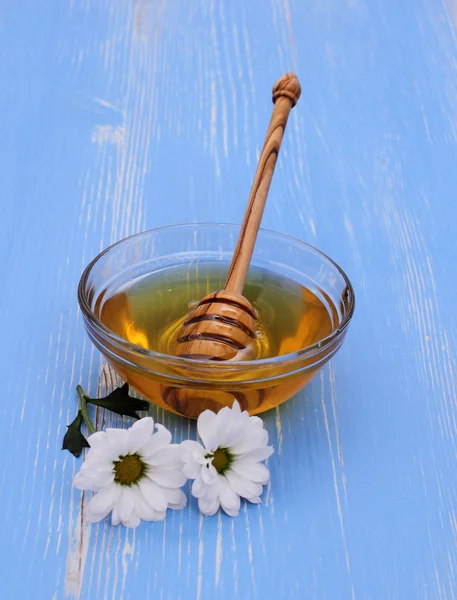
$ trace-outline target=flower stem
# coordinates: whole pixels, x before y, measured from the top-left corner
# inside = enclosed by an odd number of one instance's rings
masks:
[[[85,422],[87,428],[91,434],[95,433],[96,429],[89,415],[87,404],[87,397],[82,387],[79,384],[76,389],[79,399],[80,407],[80,411],[83,418]]]
[[[70,427],[74,427],[80,429],[82,423],[84,419],[83,418],[82,412],[81,409],[79,409],[76,417],[74,420],[70,425]]]

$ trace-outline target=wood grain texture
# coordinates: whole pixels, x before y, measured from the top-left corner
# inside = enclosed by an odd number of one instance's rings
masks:
[[[0,243],[2,348],[1,353],[0,554],[2,598],[179,599],[450,600],[457,597],[456,438],[457,423],[455,281],[457,198],[457,139],[456,10],[452,0],[322,0],[215,1],[89,0],[18,0],[0,5],[1,198]],[[297,73],[303,89],[300,107],[292,112],[262,225],[311,242],[334,258],[349,273],[358,297],[356,315],[343,350],[305,391],[264,419],[276,452],[270,460],[272,482],[261,506],[246,506],[236,521],[224,516],[200,519],[195,502],[163,523],[147,524],[134,531],[82,522],[86,498],[70,487],[79,463],[60,449],[63,432],[75,414],[77,382],[93,393],[114,384],[103,370],[99,385],[100,359],[85,336],[75,298],[80,271],[103,247],[133,232],[182,221],[240,221],[270,111],[256,100],[271,89],[271,81],[289,69]],[[193,426],[181,418],[158,414],[177,441],[195,435]]]
[[[286,73],[273,85],[272,96],[274,106],[255,174],[253,183],[244,215],[238,240],[228,272],[224,289],[229,292],[237,294],[242,294],[264,210],[274,171],[291,108],[295,106],[301,94],[301,89],[297,78],[294,74]]]
[[[212,292],[202,298],[196,307],[192,309],[186,317],[178,334],[177,341],[176,355],[189,358],[215,360],[253,360],[259,358],[255,342],[258,323],[256,311],[249,301],[243,295],[225,290],[220,290]],[[236,259],[235,254],[232,259],[232,266]],[[180,413],[190,417],[190,413]],[[257,238],[258,227],[254,234]],[[232,396],[229,406],[234,401]],[[198,389],[194,395],[198,397]],[[239,358],[241,351],[243,358]],[[192,397],[192,390],[188,391]],[[187,389],[184,393],[188,395]]]

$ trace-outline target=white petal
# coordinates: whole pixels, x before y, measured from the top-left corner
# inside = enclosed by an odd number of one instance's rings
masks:
[[[263,490],[262,485],[251,481],[240,475],[234,471],[229,470],[225,475],[231,488],[239,495],[244,498],[260,496]]]
[[[204,454],[195,451],[193,455],[193,460],[195,460],[199,465],[203,466],[207,466],[211,464],[212,460],[211,456]]]
[[[152,454],[160,448],[162,448],[170,444],[172,436],[170,432],[164,427],[160,425],[156,425],[157,430],[152,436],[144,445],[141,449],[141,454],[145,459],[149,458]]]
[[[175,489],[167,488],[162,488],[166,498],[168,504],[177,504],[181,502],[182,500],[182,495],[185,493],[179,488],[173,488]]]
[[[250,427],[246,429],[245,434],[240,442],[235,445],[231,447],[234,454],[239,455],[252,451],[256,448],[265,446],[268,442],[268,432],[264,429],[259,429],[254,427]]]
[[[122,522],[125,527],[132,528],[137,528],[140,523],[140,517],[134,512],[133,511],[129,519]]]
[[[156,511],[155,514],[155,521],[161,521],[165,520],[166,516],[166,511],[160,512]]]
[[[259,483],[263,485],[267,484],[270,478],[269,471],[265,465],[261,463],[256,463],[249,460],[236,460],[231,467],[231,469],[246,478],[254,482]]]
[[[255,426],[257,428],[263,428],[264,426],[263,420],[259,417],[255,416],[253,416],[249,418],[249,422],[251,426]]]
[[[256,504],[260,504],[262,502],[260,497],[256,496],[257,497],[245,498],[250,502]]]
[[[107,435],[104,439],[103,444],[101,441],[97,442],[97,446],[90,449],[89,450],[85,457],[85,463],[90,462],[88,463],[96,462],[100,463],[101,462],[113,460],[117,455],[113,450],[108,438]]]
[[[213,498],[206,496],[204,496],[198,499],[198,503],[199,509],[202,514],[206,516],[213,516],[218,510],[220,506],[220,502],[218,497]]]
[[[114,460],[117,460],[117,457],[108,457],[102,456],[98,455],[93,457],[91,460],[86,459],[83,464],[81,468],[82,471],[86,471],[91,473],[95,473],[113,470],[113,464]]]
[[[95,473],[113,470],[113,461],[117,460],[118,456],[113,456],[101,455],[99,451],[97,454],[92,456],[91,459],[87,458],[86,459],[81,467],[81,471],[91,473]]]
[[[200,465],[194,462],[187,462],[182,468],[183,473],[185,474],[187,478],[191,479],[195,479],[200,475],[201,467]],[[85,488],[81,488],[79,489],[83,489]]]
[[[245,411],[238,413],[237,412],[232,410],[232,417],[233,421],[237,423],[237,427],[240,428],[247,428],[251,427],[249,413]]]
[[[112,484],[96,494],[96,495],[92,497],[86,508],[86,519],[92,522],[96,522],[106,517],[111,511],[119,498],[120,492],[119,486]]]
[[[134,486],[135,490],[135,505],[134,509],[136,514],[144,521],[152,521],[156,520],[156,512],[149,502],[147,501],[138,484]]]
[[[181,442],[180,446],[181,454],[183,461],[187,462],[194,459],[194,457],[199,456],[203,456],[207,453],[203,446],[200,443],[193,440],[188,440]]]
[[[239,402],[236,400],[235,400],[232,405],[232,410],[234,413],[235,414],[241,414],[241,408]]]
[[[133,492],[129,486],[118,486],[121,487],[121,493],[118,500],[117,505],[121,522],[124,524],[129,521],[133,512],[134,502],[135,498]]]
[[[115,476],[114,467],[112,464],[110,469],[102,470],[101,469],[98,473],[101,482],[102,479],[106,481],[113,481]]]
[[[168,505],[166,496],[165,491],[153,482],[146,478],[144,478],[139,481],[138,485],[145,499],[152,508],[156,511],[161,512],[166,511]]]
[[[105,447],[107,443],[107,435],[105,431],[98,431],[90,435],[87,439],[90,445],[91,450],[92,449],[96,449]]]
[[[226,439],[220,443],[221,447],[226,447],[231,449],[235,449],[243,440],[248,434],[249,429],[242,423],[233,424],[231,429],[227,431],[226,435]]]
[[[217,479],[217,472],[215,468],[212,464],[207,465],[209,466],[205,466],[201,468],[201,475],[202,479],[205,484],[210,485],[216,481]]]
[[[229,509],[225,507],[221,504],[222,508],[227,515],[231,517],[237,517],[239,514],[239,509],[237,510],[233,509]]]
[[[105,432],[107,439],[111,442],[116,442],[121,439],[127,439],[128,437],[128,431],[127,429],[119,428],[106,428]]]
[[[99,442],[99,446],[92,448],[91,447],[85,457],[84,463],[98,463],[111,460],[117,455],[112,453],[112,449],[110,445],[107,436],[104,443]]]
[[[182,453],[178,445],[169,445],[164,447],[157,450],[145,460],[149,465],[159,467],[182,468]]]
[[[99,490],[93,488],[96,486],[96,477],[88,471],[85,472],[81,470],[74,476],[73,483],[74,487],[81,490],[86,490],[97,491]]]
[[[113,508],[111,518],[111,522],[113,526],[115,526],[119,525],[121,521],[120,519],[118,507],[118,503],[116,503]]]
[[[200,414],[197,420],[197,427],[198,433],[206,449],[210,451],[216,449],[218,444],[217,443],[216,436],[217,432],[216,415],[215,413],[209,410],[206,410]]]
[[[218,476],[217,480],[214,484],[210,486],[206,486],[206,497],[214,499],[219,497],[219,490],[220,484],[219,480],[220,476]]]
[[[108,515],[110,511],[108,511],[104,513],[92,513],[92,511],[86,510],[85,515],[85,520],[90,523],[96,523],[102,520]]]
[[[119,429],[110,428],[106,429],[107,441],[110,447],[109,451],[113,457],[115,459],[121,456],[124,456],[128,454],[128,431],[124,429]]]
[[[231,516],[235,516],[238,514],[240,507],[240,496],[234,491],[230,488],[227,482],[223,481],[220,485],[219,490],[219,494],[221,505],[224,511]],[[237,513],[235,515],[230,513]]]
[[[250,460],[254,462],[257,462],[265,460],[273,454],[274,450],[272,446],[263,446],[265,447],[256,448],[248,452],[238,455],[236,459],[243,460]]]
[[[225,407],[217,413],[217,421],[218,435],[217,439],[219,447],[231,447],[244,437],[246,427],[249,425],[249,416],[247,412],[242,413],[238,410],[235,410]]]
[[[136,421],[128,431],[128,450],[130,454],[134,454],[139,451],[142,447],[151,437],[154,431],[154,420],[150,417],[146,417]]]
[[[112,462],[110,466],[103,465],[103,469],[92,468],[92,467],[84,462],[81,468],[75,476],[73,480],[73,486],[81,490],[91,490],[95,492],[103,488],[114,479],[114,472]]]
[[[73,482],[73,486],[77,489],[89,491],[98,492],[102,490],[109,485],[114,482],[114,473],[98,472],[94,473],[86,472],[80,472],[75,475]]]
[[[147,477],[160,486],[168,488],[177,488],[182,487],[186,483],[187,479],[186,475],[182,471],[178,469],[158,469],[153,468],[147,472]]]
[[[192,485],[191,492],[193,496],[198,498],[204,496],[207,492],[208,486],[205,485],[199,476],[198,478],[196,478]]]
[[[168,507],[174,510],[178,510],[184,508],[187,504],[187,498],[184,492],[180,489],[166,489],[165,492],[168,504]]]
[[[218,427],[228,420],[229,420],[232,414],[232,410],[230,407],[226,406],[222,408],[221,408],[216,415],[216,422]]]
[[[227,447],[226,439],[230,434],[232,430],[232,418],[231,420],[232,412],[229,407],[224,407],[216,414],[217,436],[218,445],[222,447]]]
[[[204,449],[200,443],[194,440],[185,440],[179,444],[180,447],[184,454],[191,454],[196,450]]]

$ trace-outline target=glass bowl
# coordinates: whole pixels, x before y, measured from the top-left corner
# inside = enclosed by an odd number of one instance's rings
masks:
[[[189,277],[198,279],[200,271],[199,266],[205,262],[229,264],[236,244],[240,227],[236,225],[211,223],[178,225],[151,230],[131,236],[116,243],[105,250],[90,263],[83,272],[78,289],[78,299],[87,332],[91,340],[119,375],[148,400],[161,408],[195,419],[205,409],[218,410],[224,406],[231,406],[235,398],[252,415],[264,412],[286,401],[304,387],[339,349],[342,344],[354,310],[354,293],[351,283],[340,267],[317,249],[303,242],[285,235],[261,229],[258,235],[251,266],[284,276],[306,287],[322,301],[327,309],[331,324],[328,335],[310,345],[293,352],[271,357],[245,361],[214,361],[189,359],[150,350],[142,345],[125,339],[103,324],[100,317],[105,303],[114,294],[140,278],[180,267],[188,269]]]

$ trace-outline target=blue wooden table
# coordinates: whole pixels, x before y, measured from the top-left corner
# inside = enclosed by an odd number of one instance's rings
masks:
[[[457,5],[451,0],[238,0],[232,2],[170,0],[6,0],[0,7],[1,206],[0,219],[1,321],[0,583],[2,600],[118,599],[197,600],[265,599],[356,600],[451,600],[457,597],[457,490],[456,477],[457,391],[456,265],[457,255]],[[200,518],[195,501],[162,523],[144,523],[135,531],[81,521],[85,499],[70,483],[81,462],[60,450],[65,427],[74,418],[78,382],[94,395],[113,385],[84,332],[75,294],[82,268],[102,249],[131,233],[177,222],[240,221],[271,109],[270,85],[285,71],[296,71],[303,86],[302,100],[292,114],[262,225],[308,241],[333,257],[347,271],[357,293],[356,314],[343,349],[306,390],[264,419],[276,452],[270,460],[271,482],[260,506],[243,507],[239,517]],[[177,440],[188,437],[188,421],[159,413]]]

